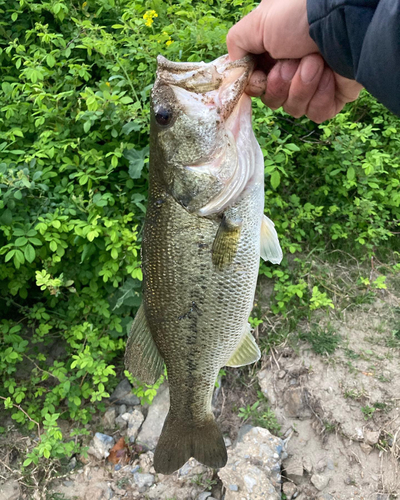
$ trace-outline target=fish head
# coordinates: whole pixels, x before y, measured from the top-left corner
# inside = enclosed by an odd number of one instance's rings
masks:
[[[221,212],[243,191],[245,184],[243,180],[246,176],[240,171],[238,145],[238,137],[244,130],[251,131],[251,99],[243,93],[254,66],[253,59],[249,56],[232,63],[226,55],[210,63],[174,63],[159,55],[156,81],[152,89],[151,102],[151,167],[171,195],[190,212],[205,216]]]

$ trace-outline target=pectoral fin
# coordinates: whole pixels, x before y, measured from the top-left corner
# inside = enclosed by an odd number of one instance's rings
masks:
[[[131,331],[127,342],[125,354],[125,367],[134,377],[147,384],[154,384],[163,372],[163,360],[152,337],[145,315],[143,303],[138,310],[132,325]]]
[[[264,215],[262,222],[261,229],[261,237],[260,242],[261,246],[260,251],[261,258],[266,261],[276,264],[280,264],[283,257],[282,251],[274,225],[272,221]]]
[[[220,270],[232,263],[237,251],[240,237],[242,221],[239,219],[234,220],[232,219],[228,219],[224,217],[221,222],[216,235],[212,248],[212,260],[214,265]]]
[[[259,360],[261,356],[260,350],[250,330],[250,325],[247,325],[246,329],[235,352],[233,354],[225,366],[236,367],[247,365],[255,362]]]

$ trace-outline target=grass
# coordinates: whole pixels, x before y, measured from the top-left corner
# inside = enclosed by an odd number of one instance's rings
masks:
[[[258,397],[257,401],[251,405],[249,404],[245,407],[240,408],[238,415],[243,421],[243,424],[250,420],[253,425],[265,428],[271,432],[272,434],[279,435],[281,427],[272,409],[268,407],[267,401],[261,391],[257,392]]]
[[[332,327],[328,323],[328,326],[324,328],[317,325],[311,327],[310,331],[306,332],[302,332],[299,334],[299,338],[304,341],[306,341],[310,344],[313,351],[317,354],[324,355],[328,355],[332,354],[337,348],[341,341],[341,336],[335,333]]]

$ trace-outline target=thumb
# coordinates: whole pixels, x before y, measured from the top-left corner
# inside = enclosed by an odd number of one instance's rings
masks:
[[[226,41],[229,55],[232,61],[242,58],[248,53],[259,54],[266,52],[263,41],[263,13],[262,9],[257,8],[243,18],[229,30]]]

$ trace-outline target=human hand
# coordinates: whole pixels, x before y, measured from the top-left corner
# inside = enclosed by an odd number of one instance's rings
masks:
[[[253,74],[246,91],[249,95],[260,96],[263,102],[273,110],[282,106],[285,111],[295,117],[306,115],[313,121],[320,123],[338,114],[346,103],[353,101],[358,97],[362,86],[356,82],[340,76],[326,65],[309,33],[306,5],[306,0],[263,0],[257,8],[231,28],[227,37],[228,52],[232,60],[238,59],[249,53],[257,54],[257,69]]]

